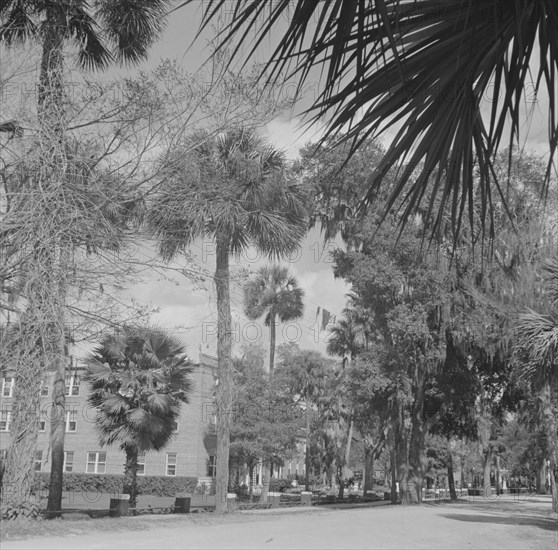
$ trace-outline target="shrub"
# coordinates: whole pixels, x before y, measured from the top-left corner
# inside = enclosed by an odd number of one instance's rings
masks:
[[[35,519],[39,517],[40,510],[38,504],[34,502],[23,502],[18,505],[8,504],[0,504],[0,517],[2,521],[7,520],[13,520],[20,517]]]
[[[287,479],[282,479],[272,478],[270,481],[270,489],[269,487],[270,492],[284,492],[286,489],[291,487],[291,483],[292,482]]]
[[[88,493],[122,493],[124,475],[69,473],[65,473],[63,483],[63,490],[68,491]],[[197,485],[198,479],[193,477],[138,476],[138,494],[147,494],[157,496],[174,496],[178,493],[187,492],[193,493]],[[34,492],[44,494],[48,491],[50,473],[44,472],[35,476]]]

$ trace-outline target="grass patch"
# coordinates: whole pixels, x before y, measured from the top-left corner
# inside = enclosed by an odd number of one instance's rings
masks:
[[[189,514],[153,515],[130,516],[119,518],[89,518],[81,514],[67,514],[61,519],[45,520],[41,518],[35,520],[21,517],[14,520],[5,520],[0,523],[0,540],[22,540],[36,537],[78,535],[96,533],[148,530],[154,527],[175,527],[181,524],[190,523],[201,525],[209,525],[233,522],[245,522],[250,520],[234,510],[223,514],[217,514],[213,512],[202,512]]]
[[[70,516],[62,519],[45,520],[41,518],[35,519],[20,517],[13,520],[5,520],[1,522],[0,531],[0,540],[10,540],[25,539],[29,537],[48,536],[63,536],[73,534],[80,534],[111,531],[114,532],[130,530],[130,523],[128,518],[103,518],[95,519],[89,518],[85,519],[81,514],[79,519],[75,519]],[[134,524],[134,530],[138,530],[149,529],[148,525],[138,522]]]

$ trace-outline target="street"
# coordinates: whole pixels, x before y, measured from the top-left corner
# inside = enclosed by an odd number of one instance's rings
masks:
[[[61,537],[47,537],[18,541],[3,541],[1,550],[32,549],[128,549],[157,548],[168,549],[201,548],[213,549],[268,548],[335,549],[339,548],[418,549],[555,549],[558,545],[555,515],[550,515],[550,498],[537,496],[525,501],[516,502],[510,497],[492,501],[477,500],[454,503],[437,503],[418,506],[379,506],[344,509],[307,508],[243,513],[219,517],[211,514],[194,514],[182,517],[157,516],[129,518],[130,528],[128,532],[109,532],[111,519],[104,519],[107,531]],[[136,522],[149,522],[149,528],[144,530],[133,529]]]

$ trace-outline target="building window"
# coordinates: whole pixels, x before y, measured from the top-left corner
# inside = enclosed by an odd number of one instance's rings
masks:
[[[77,426],[77,413],[76,409],[71,411],[67,411],[66,414],[66,432],[76,432]]]
[[[10,378],[3,378],[2,381],[2,397],[12,397],[13,395],[14,383],[14,378],[12,377]]]
[[[2,449],[0,452],[0,461],[5,461],[7,458],[8,450],[6,449]]]
[[[104,474],[106,467],[106,452],[88,452],[87,455],[86,473]]]
[[[46,421],[42,415],[41,414],[41,418],[38,421],[38,431],[41,432],[45,432],[46,430]]]
[[[35,464],[34,468],[36,472],[40,472],[42,469],[42,465],[43,451],[38,449],[35,453]]]
[[[176,476],[177,457],[177,453],[168,453],[166,456],[166,475],[169,476]]]
[[[11,411],[2,410],[1,412],[0,410],[0,432],[9,432],[10,430],[11,418],[12,418]]]
[[[172,428],[173,433],[177,433],[179,430],[179,424],[177,420],[173,421],[173,430]]]
[[[142,452],[138,452],[137,463],[137,475],[145,475],[146,454],[144,451]]]
[[[66,396],[75,396],[79,395],[79,378],[76,376],[67,376],[65,386],[66,384]]]
[[[216,475],[216,455],[209,455],[208,459],[207,476],[211,477],[215,477]]]
[[[43,397],[48,397],[49,393],[49,386],[47,382],[43,380],[42,383],[40,392],[40,396]]]
[[[63,471],[66,472],[73,472],[74,456],[74,452],[72,451],[65,451],[64,454],[64,458]]]

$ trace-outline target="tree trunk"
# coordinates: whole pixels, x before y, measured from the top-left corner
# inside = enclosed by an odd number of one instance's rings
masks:
[[[305,491],[310,491],[310,410],[308,397],[305,397],[306,403],[306,409],[305,413],[306,421],[306,440],[305,463]],[[305,393],[308,394],[308,385]]]
[[[556,464],[551,461],[550,468],[550,480],[551,484],[552,504],[552,510],[554,513],[558,513],[558,491],[556,479]]]
[[[3,500],[16,508],[27,504],[31,498],[38,427],[41,383],[45,373],[61,362],[65,353],[59,354],[59,341],[64,338],[63,319],[59,315],[64,305],[56,289],[58,268],[52,250],[60,238],[54,220],[45,219],[44,234],[38,235],[33,256],[23,281],[28,305],[20,324],[17,346],[13,364],[15,384],[12,408],[11,442],[6,461],[3,482]],[[48,195],[51,189],[63,182],[62,160],[65,154],[63,139],[65,127],[63,73],[63,35],[60,31],[62,10],[51,7],[46,9],[46,18],[43,24],[43,42],[39,86],[38,108],[41,167],[45,175],[43,187],[32,191],[43,201],[53,200]]]
[[[399,402],[396,402],[395,409],[395,415],[393,433],[395,453],[395,470],[399,487],[399,500],[404,503],[408,503],[408,491],[407,491],[409,471],[408,452],[407,437],[405,433],[403,407]]]
[[[483,472],[483,494],[485,499],[489,499],[491,496],[491,487],[490,478],[492,462],[493,456],[491,447],[485,453],[484,459]]]
[[[541,393],[542,409],[542,421],[547,438],[550,463],[549,469],[551,486],[552,502],[552,508],[553,512],[558,512],[558,496],[556,478],[556,472],[558,461],[558,413],[557,409],[558,397],[558,389],[556,385],[552,386],[547,383],[542,389]]]
[[[218,344],[217,348],[218,362],[217,376],[218,380],[215,399],[217,412],[217,445],[216,474],[216,513],[225,512],[227,508],[228,478],[229,466],[230,431],[233,399],[233,383],[231,357],[232,343],[230,297],[229,252],[229,241],[227,236],[218,235],[216,241],[216,269],[214,278],[217,294],[218,324]]]
[[[366,496],[368,492],[373,489],[373,478],[374,456],[373,450],[371,445],[365,443],[365,457],[363,483],[363,496]]]
[[[496,456],[496,469],[495,482],[496,494],[497,496],[503,493],[501,491],[500,478],[500,457],[498,453]]]
[[[338,484],[338,497],[340,500],[344,499],[345,479],[344,480],[343,469],[343,464],[339,463],[337,465],[336,472],[337,470],[336,480]]]
[[[447,455],[448,455],[447,462],[448,482],[450,494],[450,498],[453,502],[457,500],[457,496],[455,486],[454,476],[453,461],[452,451],[451,448],[450,441],[448,438]]]
[[[53,387],[51,429],[50,433],[51,467],[46,518],[59,517],[62,504],[65,427],[66,423],[65,386],[67,355],[66,335],[65,330],[66,280],[70,257],[69,245],[63,242],[63,235],[54,235],[51,244],[57,251],[53,266],[54,276],[50,289],[53,305],[50,322],[54,331],[56,375]],[[52,173],[50,184],[64,185],[66,156],[65,135],[66,122],[65,107],[66,102],[63,79],[64,62],[63,55],[64,36],[61,31],[66,23],[62,10],[55,8],[48,8],[46,18],[47,23],[43,44],[38,101],[39,105],[38,112],[42,138],[46,140],[51,151],[51,158],[46,160]]]
[[[37,423],[39,415],[39,396],[41,381],[42,360],[34,350],[36,344],[35,327],[21,326],[19,330],[23,332],[18,336],[22,341],[15,346],[21,346],[22,351],[16,359],[14,376],[15,382],[12,399],[2,404],[2,411],[11,414],[12,420],[10,428],[11,441],[4,464],[4,470],[2,478],[2,503],[7,504],[14,508],[24,509],[31,500],[34,475],[34,462],[38,433]]]
[[[547,488],[546,486],[547,480],[546,461],[545,457],[541,457],[538,464],[537,487],[537,493],[543,495],[547,495]]]
[[[262,465],[262,492],[260,498],[260,502],[265,503],[268,501],[268,496],[272,474],[272,465],[267,466],[265,462]]]
[[[126,457],[123,485],[123,494],[130,494],[129,504],[130,508],[135,508],[137,504],[137,493],[138,495],[137,483],[138,451],[136,447],[128,447],[125,449]]]
[[[397,504],[398,500],[397,487],[397,481],[396,454],[395,449],[392,449],[390,453],[390,458],[391,480],[391,504]]]
[[[254,465],[255,464],[251,463],[248,468],[249,472],[249,490],[248,494],[250,502],[254,501],[253,500],[253,489],[254,485],[253,481],[254,473]]]
[[[276,342],[276,315],[272,310],[270,317],[270,361],[269,370],[270,380],[273,376],[274,366],[274,361]]]
[[[353,435],[353,430],[354,426],[353,419],[353,410],[351,410],[350,415],[350,420],[349,425],[348,436],[345,450],[344,457],[345,464],[348,468],[349,466],[350,454]]]
[[[63,357],[59,362],[59,367],[56,372],[52,392],[53,402],[52,400],[50,434],[51,456],[51,468],[50,477],[46,519],[53,519],[61,516],[63,484],[64,445],[66,421],[65,392],[66,367],[65,369],[66,357]]]
[[[408,498],[409,502],[421,504],[422,500],[422,487],[425,470],[425,452],[424,448],[425,442],[424,400],[425,366],[420,361],[415,367],[413,391],[414,395],[411,420],[411,432],[409,448],[409,471]]]

